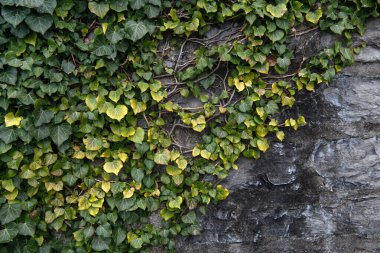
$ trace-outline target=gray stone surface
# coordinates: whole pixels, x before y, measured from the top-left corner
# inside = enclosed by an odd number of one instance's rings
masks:
[[[354,65],[347,68],[328,86],[320,86],[315,93],[306,93],[299,96],[295,106],[289,115],[304,114],[309,124],[295,132],[289,131],[283,143],[272,143],[271,149],[258,161],[239,159],[239,170],[234,172],[222,183],[232,191],[226,201],[210,207],[207,215],[199,218],[202,230],[201,235],[177,240],[177,251],[183,253],[192,252],[205,253],[298,252],[380,252],[380,19],[369,22],[367,32],[363,37],[369,47],[362,51]],[[323,41],[327,46],[330,40],[323,37],[312,41],[311,44]]]

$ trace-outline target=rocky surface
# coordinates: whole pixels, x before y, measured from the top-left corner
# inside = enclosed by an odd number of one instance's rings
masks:
[[[239,159],[239,170],[233,172],[224,183],[232,192],[227,200],[209,208],[207,216],[199,217],[202,230],[200,235],[179,240],[177,244],[177,252],[220,253],[229,252],[238,253],[267,252],[380,252],[380,19],[368,22],[368,30],[363,38],[369,46],[358,55],[354,65],[347,68],[328,86],[320,86],[316,92],[300,95],[294,108],[289,114],[304,114],[309,124],[295,132],[289,131],[283,143],[273,143],[271,148],[259,161]],[[331,38],[319,34],[306,46],[311,50],[330,43]]]

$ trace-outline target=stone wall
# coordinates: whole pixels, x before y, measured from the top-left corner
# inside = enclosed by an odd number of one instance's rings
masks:
[[[303,114],[309,124],[296,131],[288,131],[284,143],[273,142],[271,149],[258,161],[239,159],[239,170],[232,172],[228,179],[223,182],[232,192],[226,201],[210,207],[206,216],[199,218],[202,230],[200,235],[178,240],[177,252],[218,253],[230,252],[237,253],[266,252],[380,252],[380,19],[368,22],[368,31],[362,39],[367,42],[367,46],[356,59],[355,64],[347,68],[335,78],[331,84],[318,87],[316,92],[299,95],[296,105],[286,116]],[[307,44],[309,52],[332,43],[331,36],[316,34]]]

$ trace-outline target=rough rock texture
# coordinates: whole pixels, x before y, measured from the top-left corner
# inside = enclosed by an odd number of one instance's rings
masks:
[[[363,37],[368,46],[357,58],[356,63],[339,74],[329,86],[318,87],[317,92],[299,95],[295,108],[288,114],[304,114],[309,124],[295,132],[289,131],[283,143],[275,143],[259,161],[239,159],[239,170],[233,172],[224,183],[231,191],[231,195],[224,202],[210,207],[207,216],[199,217],[202,229],[200,235],[179,240],[177,244],[177,252],[220,253],[229,252],[238,253],[265,252],[380,252],[380,19],[369,22],[367,34]],[[319,35],[311,40],[309,48],[315,48],[330,44],[331,38]]]

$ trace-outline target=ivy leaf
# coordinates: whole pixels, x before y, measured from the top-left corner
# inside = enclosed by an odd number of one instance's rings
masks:
[[[91,248],[96,251],[102,251],[110,249],[108,243],[104,240],[105,239],[99,236],[97,236],[93,238],[91,242]]]
[[[116,245],[120,245],[126,238],[126,233],[125,229],[121,228],[122,227],[117,227],[113,234],[114,235],[113,238],[116,244]]]
[[[319,8],[314,12],[311,11],[307,12],[307,13],[305,17],[307,21],[308,21],[314,24],[317,24],[320,19],[321,18],[323,13],[321,8]]]
[[[286,13],[287,9],[286,5],[282,3],[279,4],[275,6],[271,4],[267,5],[266,10],[275,18],[279,18],[283,16]]]
[[[290,59],[287,57],[279,58],[281,57],[277,58],[277,62],[278,66],[282,69],[287,69],[289,67],[290,63]]]
[[[283,131],[279,131],[277,133],[276,131],[276,136],[280,141],[284,141],[283,140],[285,136],[285,133]]]
[[[132,243],[130,243],[133,248],[138,249],[142,248],[143,242],[142,238],[138,238],[134,239],[130,242]]]
[[[44,0],[42,5],[35,9],[40,13],[47,13],[51,15],[52,15],[57,5],[57,4],[56,0]]]
[[[183,198],[181,196],[177,196],[174,200],[171,200],[168,204],[169,207],[173,209],[180,209],[181,207],[182,201],[183,203]]]
[[[67,60],[63,60],[61,66],[61,67],[66,74],[69,74],[73,72],[75,68],[75,66],[71,61]]]
[[[86,148],[86,150],[95,151],[100,150],[102,147],[102,140],[98,138],[91,137],[87,137],[89,138],[83,139],[83,143],[85,144]]]
[[[18,228],[16,224],[12,223],[10,224],[4,228],[5,229],[0,230],[0,244],[7,243],[11,242],[16,236],[18,233]]]
[[[190,212],[183,216],[181,219],[184,223],[191,224],[195,223],[196,219],[196,215],[194,211],[190,211]]]
[[[141,39],[142,38],[148,33],[148,29],[144,23],[140,21],[138,22],[132,20],[126,22],[125,26],[127,34],[127,38],[133,41],[134,42]]]
[[[141,182],[144,177],[144,173],[143,170],[137,168],[133,168],[131,171],[131,175],[134,180],[139,183]]]
[[[4,118],[5,123],[6,127],[17,126],[19,126],[23,117],[16,117],[13,112],[9,112],[11,113],[6,114]]]
[[[268,147],[269,149],[269,143],[268,145],[267,139],[258,139],[257,141],[257,145],[258,149],[264,152],[267,151]]]
[[[119,121],[125,117],[126,116],[128,112],[128,108],[124,105],[118,105],[115,107],[112,106],[112,105],[107,109],[106,113],[108,117],[109,116],[112,119],[118,120]]]
[[[1,126],[0,129],[0,138],[5,144],[9,144],[17,140],[18,136],[16,130],[12,128],[7,128],[3,126]]]
[[[95,111],[93,110],[97,109],[97,101],[96,97],[92,94],[88,94],[86,97],[85,102],[87,106],[90,110],[91,111]]]
[[[68,140],[72,132],[70,124],[66,123],[62,123],[62,124],[55,126],[50,129],[50,135],[53,141],[57,146],[61,146],[66,140]]]
[[[145,5],[144,9],[144,13],[149,17],[147,18],[155,18],[159,16],[161,9],[158,7],[153,5],[147,4],[149,5]]]
[[[157,152],[154,156],[154,162],[161,165],[168,165],[168,164],[170,160],[170,151],[168,149],[164,149],[164,150]]]
[[[104,170],[108,173],[113,173],[117,176],[123,166],[122,162],[119,160],[115,160],[111,162],[106,162],[103,167]]]
[[[27,16],[30,13],[30,9],[25,8],[21,7],[16,8],[14,7],[9,7],[5,6],[7,7],[3,7],[1,11],[1,14],[5,20],[6,21],[11,24],[15,27],[21,23]]]
[[[273,42],[276,42],[281,40],[285,35],[284,31],[278,29],[273,32],[269,33],[266,34],[269,39]]]
[[[19,234],[25,236],[34,236],[35,232],[35,228],[36,226],[33,222],[29,221],[26,221],[23,223],[18,224]]]
[[[269,4],[268,3],[266,10],[275,18],[281,18],[286,12],[287,11],[286,4],[278,4],[274,6],[275,5]]]
[[[330,30],[337,34],[342,34],[343,30],[344,32],[345,27],[342,25],[338,23],[339,24],[332,25],[330,28]]]
[[[30,8],[34,8],[39,7],[43,4],[44,0],[15,0],[16,4],[16,6],[22,6]]]
[[[38,15],[34,14],[30,14],[25,20],[25,21],[31,30],[42,34],[46,34],[44,33],[52,26],[53,22],[53,20],[51,16],[47,14],[42,14]]]
[[[88,6],[89,10],[97,16],[101,18],[104,18],[110,9],[109,4],[103,3],[99,3],[91,1],[88,4]]]
[[[144,139],[145,133],[144,129],[140,128],[142,127],[137,127],[135,131],[135,134],[132,136],[127,138],[130,140],[134,142],[135,143],[142,144],[142,143]]]
[[[141,101],[141,102],[135,99],[131,99],[130,102],[130,104],[132,108],[135,115],[142,112],[146,110],[146,108],[147,108],[145,103]]]
[[[110,4],[110,8],[115,11],[118,12],[122,12],[128,10],[128,1],[124,0],[113,0]]]
[[[6,203],[7,204],[4,204],[0,210],[0,220],[2,225],[9,223],[15,220],[20,217],[22,211],[21,204],[17,203],[10,204]]]
[[[41,126],[41,125],[49,123],[54,117],[54,112],[50,110],[40,110],[37,114],[34,121],[34,125],[37,127]]]
[[[111,225],[107,222],[107,223],[102,224],[97,227],[95,231],[95,232],[98,236],[107,237],[105,238],[110,237],[111,237],[112,233],[111,229]]]
[[[11,85],[15,85],[17,81],[17,72],[18,72],[16,68],[10,68],[4,71],[3,69],[0,73],[0,82],[4,82]]]
[[[130,0],[129,3],[130,1],[130,6],[133,10],[137,10],[142,8],[142,6],[143,8],[145,4],[145,0]]]

